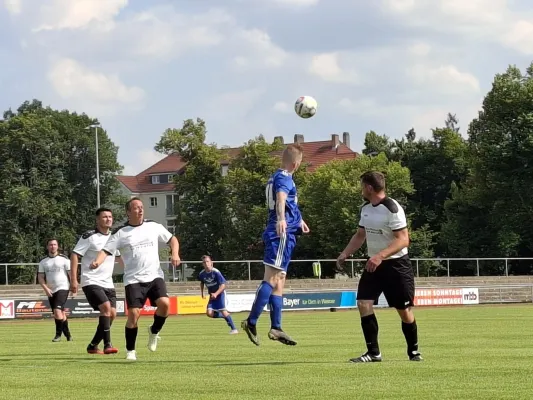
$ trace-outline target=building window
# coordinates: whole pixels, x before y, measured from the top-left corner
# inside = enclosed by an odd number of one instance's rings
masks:
[[[168,183],[173,183],[173,182],[175,176],[175,174],[169,174],[168,177]]]
[[[158,204],[157,199],[158,201],[157,197],[150,197],[150,207],[157,207]]]
[[[221,174],[222,176],[226,176],[228,173],[229,166],[227,165],[222,165],[221,168]]]
[[[158,175],[155,175],[151,176],[151,183],[154,184],[159,184],[160,182],[160,176]]]
[[[174,216],[175,214],[175,207],[179,197],[178,195],[166,195],[166,216]]]
[[[175,234],[175,220],[167,220],[166,222],[167,230],[173,234]]]

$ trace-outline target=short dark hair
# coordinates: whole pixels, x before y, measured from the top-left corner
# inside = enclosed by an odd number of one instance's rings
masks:
[[[111,212],[112,214],[112,210],[108,208],[104,207],[101,207],[96,210],[95,215],[98,216],[102,213],[105,212]]]
[[[131,197],[125,204],[125,209],[126,211],[130,211],[130,206],[133,201],[137,200],[142,202],[142,200],[138,197]]]
[[[376,171],[369,171],[364,173],[360,177],[362,183],[366,184],[372,187],[376,192],[382,192],[385,188],[385,177],[383,173]]]
[[[58,244],[59,246],[59,242],[57,238],[53,237],[49,238],[48,238],[46,242],[46,246],[48,246],[51,241],[56,241]]]
[[[202,261],[205,261],[207,259],[213,260],[212,259],[210,255],[202,255],[201,258]]]

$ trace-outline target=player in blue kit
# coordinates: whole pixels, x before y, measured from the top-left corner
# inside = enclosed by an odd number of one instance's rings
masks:
[[[206,286],[210,297],[209,301],[207,305],[206,315],[211,318],[224,318],[230,328],[230,334],[237,334],[238,332],[234,324],[231,316],[227,310],[226,305],[226,294],[225,290],[226,286],[226,280],[220,271],[213,267],[211,256],[204,255],[202,258],[202,262],[204,269],[199,275],[201,294],[202,298],[205,298],[204,293],[204,286]]]
[[[297,191],[293,178],[293,174],[301,164],[303,156],[303,151],[300,145],[291,144],[283,151],[281,168],[276,171],[269,179],[266,186],[266,198],[268,210],[268,219],[266,228],[263,233],[265,271],[263,280],[257,290],[256,297],[248,318],[241,323],[242,329],[247,333],[248,337],[255,345],[259,345],[256,326],[258,319],[266,305],[269,304],[271,321],[271,328],[268,334],[269,339],[281,342],[286,345],[294,345],[298,343],[282,330],[281,325],[283,301],[283,292],[286,274],[296,242],[296,236],[309,232],[309,228],[303,220],[298,206]]]

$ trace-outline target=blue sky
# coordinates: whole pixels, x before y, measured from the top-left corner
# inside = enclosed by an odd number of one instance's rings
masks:
[[[166,128],[179,128],[186,118],[204,118],[208,127],[208,141],[234,146],[262,133],[270,140],[279,135],[290,141],[295,133],[303,133],[306,141],[329,139],[332,133],[351,132],[351,148],[362,150],[365,131],[372,130],[398,138],[414,127],[419,136],[430,136],[432,127],[441,126],[448,112],[457,113],[463,133],[479,108],[495,74],[514,64],[523,69],[531,62],[533,53],[533,6],[529,0],[259,0],[0,0],[0,109],[16,108],[21,102],[36,98],[55,108],[84,112],[99,119],[114,142],[120,147],[119,159],[127,174],[135,174],[162,158],[152,148]],[[293,110],[293,103],[301,95],[312,95],[319,102],[318,115],[308,120],[298,119]]]

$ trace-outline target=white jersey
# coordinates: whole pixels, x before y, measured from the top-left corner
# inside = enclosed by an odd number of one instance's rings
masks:
[[[70,290],[70,284],[68,272],[70,270],[70,263],[69,258],[62,254],[58,254],[57,256],[51,257],[50,256],[43,259],[39,262],[38,273],[45,273],[46,282],[52,293],[54,293],[60,290]]]
[[[140,225],[132,226],[127,223],[113,231],[111,236],[103,249],[107,254],[114,254],[116,250],[120,251],[124,264],[124,285],[143,282],[151,282],[158,278],[164,278],[164,273],[160,266],[159,249],[158,243],[168,243],[173,236],[164,226],[154,221],[149,220],[145,220]]]
[[[397,201],[386,196],[380,203],[374,206],[370,203],[365,203],[361,209],[361,213],[359,227],[365,228],[368,252],[368,256],[371,257],[388,247],[394,239],[393,232],[407,228],[407,223],[405,213],[403,209]],[[409,253],[406,247],[395,253],[388,258],[399,258]]]
[[[83,234],[72,251],[82,257],[81,264],[81,274],[80,283],[82,287],[90,285],[96,285],[105,288],[114,288],[112,277],[114,269],[115,257],[120,256],[118,249],[113,255],[108,255],[102,265],[95,269],[90,269],[90,264],[96,259],[98,254],[107,242],[111,235],[102,233],[97,230],[92,230]]]

